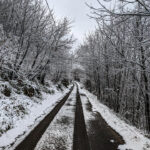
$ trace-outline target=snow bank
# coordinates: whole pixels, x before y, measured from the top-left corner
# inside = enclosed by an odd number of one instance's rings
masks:
[[[1,113],[0,116],[0,126],[3,125],[3,129],[4,128],[9,128],[8,129],[8,131],[4,133],[0,136],[0,149],[14,149],[9,145],[11,144],[13,145],[14,143],[17,144],[27,135],[28,135],[31,130],[44,118],[46,114],[50,112],[56,103],[58,101],[65,95],[63,94],[68,92],[68,89],[65,89],[64,92],[60,91],[59,92],[53,84],[52,86],[53,90],[54,88],[55,94],[51,95],[43,92],[42,95],[42,100],[35,98],[32,99],[22,94],[21,95],[15,94],[12,96],[8,98],[2,99],[0,102]],[[17,112],[14,112],[14,111],[18,110],[13,108],[18,106],[23,106],[23,108],[25,108],[23,115],[19,114],[17,116]],[[7,127],[7,123],[11,125],[11,127]],[[20,114],[20,109],[19,112]]]
[[[122,136],[125,142],[125,144],[118,147],[120,150],[124,150],[128,149],[133,150],[150,150],[150,140],[143,135],[142,134],[138,129],[126,123],[115,115],[115,113],[106,106],[100,103],[97,99],[97,97],[90,93],[86,90],[82,89],[80,89],[82,94],[83,92],[89,99],[89,100],[93,107],[92,106],[93,111],[95,111],[99,112],[108,124],[109,125],[117,132]]]

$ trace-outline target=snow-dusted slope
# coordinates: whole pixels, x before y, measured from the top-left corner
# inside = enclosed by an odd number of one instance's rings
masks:
[[[22,94],[18,94],[14,93],[9,97],[2,97],[0,104],[1,113],[0,114],[0,129],[5,131],[0,135],[0,149],[11,149],[13,148],[9,146],[15,142],[15,144],[16,144],[35,127],[45,116],[48,112],[50,112],[55,105],[57,101],[59,101],[68,91],[69,90],[64,88],[64,92],[57,90],[56,86],[52,85],[51,86],[51,90],[52,88],[55,92],[54,94],[50,94],[43,92],[42,93],[42,97],[40,98],[35,97],[31,98],[28,97]]]

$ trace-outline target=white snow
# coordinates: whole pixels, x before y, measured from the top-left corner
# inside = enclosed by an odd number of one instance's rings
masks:
[[[12,128],[7,131],[0,136],[0,149],[10,149],[12,150],[20,141],[24,139],[25,136],[29,134],[34,127],[50,112],[58,100],[59,101],[68,91],[68,89],[65,89],[64,92],[59,91],[53,86],[54,91],[55,89],[55,94],[52,95],[44,93],[43,91],[42,95],[42,99],[41,102],[36,102],[33,100],[22,94],[20,95],[15,94],[14,97],[15,97],[14,102],[8,98],[8,99],[1,100],[0,103],[1,108],[9,107],[8,110],[2,109],[0,117],[0,122],[1,124],[4,119],[5,124],[9,123],[10,121],[12,125]],[[27,113],[22,119],[20,116],[16,116],[16,114],[17,113],[13,112],[14,103],[17,106],[21,104],[26,108],[27,112]],[[10,118],[10,114],[8,114],[9,112],[12,113],[12,118]],[[9,145],[12,144],[15,142],[15,145],[11,146]]]
[[[113,138],[111,141],[110,139],[110,142],[114,143],[114,142]]]
[[[91,104],[92,104],[92,108],[94,112],[95,111],[99,112],[108,124],[110,126],[117,132],[122,136],[125,142],[125,144],[123,145],[119,145],[118,149],[123,150],[129,149],[132,150],[150,150],[150,140],[143,135],[141,131],[140,131],[136,128],[126,123],[118,117],[115,114],[115,113],[106,106],[101,103],[100,102],[97,98],[97,97],[92,94],[86,90],[80,88],[80,90],[80,92],[84,94],[88,97]],[[80,87],[80,84],[79,86]]]

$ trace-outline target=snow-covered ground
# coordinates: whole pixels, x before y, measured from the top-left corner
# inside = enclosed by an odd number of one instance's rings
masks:
[[[54,94],[50,94],[43,92],[42,93],[42,98],[35,98],[37,97],[30,98],[22,94],[19,94],[13,93],[11,97],[1,97],[0,104],[1,113],[0,114],[0,129],[5,131],[1,133],[0,138],[0,150],[3,149],[10,149],[12,150],[14,146],[20,142],[25,136],[29,134],[29,133],[45,116],[45,115],[49,113],[55,105],[69,90],[64,88],[63,92],[57,90],[56,86],[52,85],[51,86],[51,90],[52,88],[55,92]],[[13,147],[9,145],[11,145],[12,143]]]
[[[101,102],[97,99],[98,98],[86,90],[80,88],[80,94],[81,93],[85,94],[89,99],[89,100],[92,105],[93,112],[94,111],[95,111],[99,112],[108,124],[110,126],[117,132],[122,136],[125,142],[125,144],[118,147],[120,150],[124,150],[128,149],[133,150],[150,150],[150,139],[146,138],[138,129],[126,123],[115,115],[115,113],[106,106],[100,103]],[[89,113],[88,115],[86,112],[85,117],[92,117]],[[80,85],[78,86],[80,87]]]
[[[76,93],[76,85],[75,87],[68,99],[64,106],[62,107],[50,125],[46,131],[41,138],[36,147],[35,150],[47,150],[45,149],[54,150],[59,150],[57,149],[66,150],[70,150],[72,149],[73,141],[74,122],[75,111]]]
[[[95,118],[90,111],[87,110],[87,107],[88,101],[86,96],[81,96],[83,95],[79,96],[81,97],[82,107],[83,107],[84,117],[86,125],[87,132],[91,131],[90,130],[89,120],[90,121],[95,119]],[[80,91],[80,94],[83,94],[84,93]]]

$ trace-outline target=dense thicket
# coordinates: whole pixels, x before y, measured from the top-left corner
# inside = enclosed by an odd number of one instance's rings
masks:
[[[147,133],[150,133],[150,77],[150,8],[149,1],[142,1],[135,0],[131,1],[122,1],[117,9],[112,11],[108,9],[98,1],[101,6],[97,8],[90,6],[92,13],[91,17],[95,19],[98,24],[98,27],[95,32],[86,37],[85,42],[80,46],[78,50],[78,54],[80,62],[84,65],[87,76],[86,85],[90,90],[95,92],[101,101],[128,120],[134,125],[147,131]],[[129,3],[131,7],[126,7]]]
[[[53,11],[49,9],[44,5],[42,0],[0,0],[0,69],[1,78],[2,77],[9,80],[16,79],[20,79],[25,78],[31,80],[37,79],[44,84],[45,77],[48,76],[55,81],[61,79],[61,77],[66,75],[68,63],[69,51],[72,45],[73,41],[72,35],[70,33],[70,22],[65,18],[61,20],[56,20],[53,14]]]

